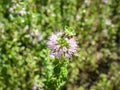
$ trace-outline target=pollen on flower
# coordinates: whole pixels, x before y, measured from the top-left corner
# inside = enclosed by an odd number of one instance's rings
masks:
[[[66,36],[65,37],[63,32],[56,32],[58,33],[54,33],[51,35],[47,44],[51,51],[50,50],[50,55],[53,57],[57,57],[58,58],[62,56],[63,54],[66,58],[70,58],[73,54],[75,51],[76,53],[77,44],[75,38],[76,37],[71,37],[71,38]]]

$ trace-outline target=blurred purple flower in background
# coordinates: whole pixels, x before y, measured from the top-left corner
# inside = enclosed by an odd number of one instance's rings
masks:
[[[102,0],[103,3],[107,3],[109,1],[107,0]]]
[[[12,5],[9,9],[9,12],[12,14],[18,14],[22,16],[26,15],[27,14],[26,9],[26,8],[21,6],[20,4],[16,3],[14,3],[13,6]],[[19,8],[19,9],[18,10],[18,8]]]
[[[32,88],[32,90],[37,90],[37,84],[35,82]]]
[[[42,35],[40,34],[38,29],[37,29],[33,31],[31,29],[30,32],[30,37],[33,42],[34,43],[38,42],[42,40]]]
[[[22,8],[22,10],[18,11],[18,15],[19,14],[22,16],[26,15],[26,11],[25,8]]]
[[[76,53],[77,44],[75,38],[76,37],[69,37],[65,36],[63,32],[56,32],[58,33],[54,33],[51,35],[47,44],[51,51],[50,53],[52,57],[57,57],[57,58],[62,56],[63,54],[66,58],[70,58],[75,51]]]

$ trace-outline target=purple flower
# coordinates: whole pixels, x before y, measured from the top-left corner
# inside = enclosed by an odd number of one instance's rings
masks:
[[[71,37],[65,36],[63,32],[56,32],[58,33],[54,33],[51,35],[47,44],[51,51],[50,50],[50,55],[53,57],[57,57],[57,58],[62,56],[63,54],[66,58],[70,58],[73,54],[75,51],[76,53],[77,44],[75,38],[76,37]]]
[[[37,28],[36,30],[32,31],[31,29],[30,33],[30,37],[33,42],[34,43],[38,42],[42,40],[42,36],[39,32]]]
[[[27,15],[26,14],[26,12],[24,8],[18,12],[21,16]]]
[[[18,14],[22,16],[26,15],[27,11],[26,13],[26,8],[21,6],[22,5],[14,3],[12,7],[9,8],[9,12],[13,14]],[[18,9],[19,7],[19,11]]]
[[[32,88],[32,90],[37,90],[37,84],[35,82]]]
[[[102,0],[103,3],[107,3],[109,1],[107,0]]]

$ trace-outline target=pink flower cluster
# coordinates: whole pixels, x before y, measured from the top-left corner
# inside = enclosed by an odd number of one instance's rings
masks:
[[[76,37],[70,37],[64,36],[64,33],[62,32],[56,32],[58,33],[54,33],[51,35],[47,44],[51,51],[50,50],[50,55],[54,57],[58,57],[57,58],[62,56],[63,54],[66,58],[70,58],[73,54],[75,51],[76,53],[77,44],[75,38]],[[64,43],[68,43],[66,44],[68,45],[64,44],[62,46],[59,44],[59,40],[62,40],[60,41],[64,40],[66,42]],[[63,37],[60,39],[58,38]]]

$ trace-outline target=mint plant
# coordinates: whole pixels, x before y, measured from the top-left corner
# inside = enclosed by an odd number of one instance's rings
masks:
[[[73,56],[72,55],[76,52],[77,47],[77,43],[75,39],[74,32],[73,34],[71,28],[65,28],[65,29],[64,33],[63,31],[60,32],[52,33],[52,35],[51,35],[47,44],[50,49],[50,54],[53,59],[54,56],[54,63],[53,61],[54,66],[52,75],[45,81],[45,86],[47,90],[60,90],[61,86],[65,84],[63,83],[65,83],[67,79],[67,75],[68,71],[67,72],[67,67],[69,64],[69,58]]]

